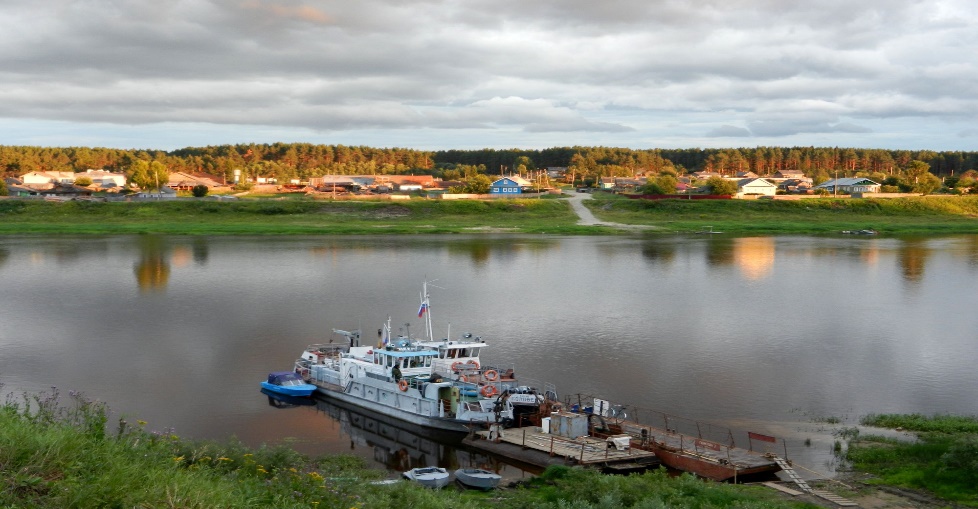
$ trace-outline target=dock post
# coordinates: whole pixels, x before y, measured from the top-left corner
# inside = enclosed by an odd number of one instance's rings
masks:
[[[525,427],[522,431],[522,447],[525,448],[526,446],[525,441],[526,435],[526,431]]]
[[[554,437],[551,437],[550,448],[550,449],[549,453],[551,457],[554,456]]]
[[[584,454],[585,450],[586,442],[585,442],[581,444],[581,448],[580,461],[579,459],[580,464],[583,464],[584,462]]]

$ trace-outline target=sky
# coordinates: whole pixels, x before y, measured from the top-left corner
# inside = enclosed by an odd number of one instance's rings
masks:
[[[640,149],[779,146],[828,146],[889,149],[978,150],[978,4],[971,0],[218,0],[5,0],[0,3],[0,145],[79,146],[170,150],[220,144],[294,142],[412,148],[420,150],[608,146]]]

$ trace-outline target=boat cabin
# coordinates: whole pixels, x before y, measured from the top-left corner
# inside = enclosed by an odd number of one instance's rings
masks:
[[[412,376],[431,373],[432,359],[437,356],[436,352],[428,350],[400,351],[399,350],[373,350],[373,364],[381,366],[387,371],[391,370],[395,365],[399,368],[404,376]]]

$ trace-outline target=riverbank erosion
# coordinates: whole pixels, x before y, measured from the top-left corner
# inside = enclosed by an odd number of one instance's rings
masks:
[[[737,235],[808,234],[837,235],[844,231],[872,230],[884,235],[978,233],[978,197],[952,196],[887,199],[848,199],[820,198],[797,201],[761,200],[632,200],[608,193],[584,196],[513,199],[445,201],[419,198],[397,201],[370,201],[268,198],[219,202],[190,199],[169,201],[119,202],[46,202],[38,200],[0,199],[0,234],[111,234],[274,235],[429,234],[460,233],[524,233],[578,235],[642,234],[647,235],[695,233],[707,228]]]

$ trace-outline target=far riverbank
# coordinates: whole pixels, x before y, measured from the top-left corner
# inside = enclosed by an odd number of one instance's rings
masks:
[[[50,202],[14,199],[0,200],[0,234],[148,234],[207,235],[334,235],[401,234],[513,233],[573,235],[661,234],[694,233],[711,227],[715,231],[741,235],[804,234],[839,234],[845,230],[873,229],[884,235],[978,234],[978,197],[952,196],[887,199],[846,199],[822,198],[797,201],[761,200],[632,200],[606,193],[598,193],[584,202],[597,221],[582,220],[566,199],[515,199],[446,201],[418,198],[399,202],[270,198],[222,202],[187,199],[174,201],[117,203],[83,202]],[[569,200],[584,200],[573,195]]]

